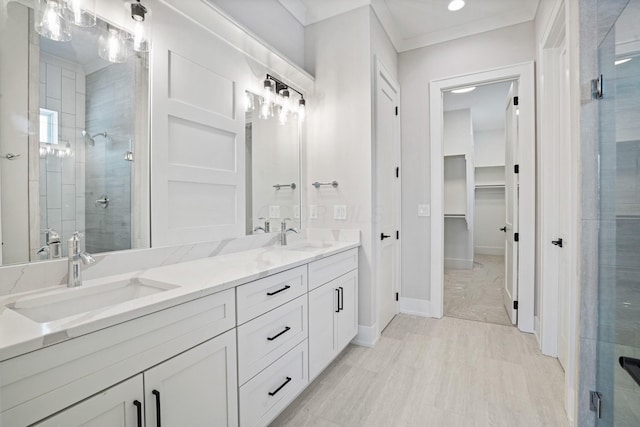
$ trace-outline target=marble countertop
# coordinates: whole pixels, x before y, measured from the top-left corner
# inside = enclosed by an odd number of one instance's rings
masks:
[[[359,241],[298,241],[286,247],[271,246],[195,260],[151,269],[84,281],[82,289],[115,281],[135,279],[161,283],[175,287],[168,290],[99,309],[44,323],[37,323],[6,306],[27,302],[35,296],[71,292],[81,288],[70,289],[65,286],[56,286],[24,293],[8,295],[0,298],[0,361],[14,357],[177,305],[195,299],[219,292],[353,248],[360,246]]]

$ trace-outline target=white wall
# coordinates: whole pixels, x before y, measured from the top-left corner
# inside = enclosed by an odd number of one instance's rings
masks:
[[[359,255],[359,324],[370,326],[374,323],[373,307],[372,242],[372,179],[371,122],[371,67],[370,38],[367,29],[369,25],[369,7],[364,7],[308,26],[306,37],[307,68],[316,76],[315,89],[310,98],[307,128],[307,182],[327,182],[335,180],[339,182],[339,188],[325,187],[309,189],[309,204],[318,206],[318,218],[308,220],[309,227],[356,228],[361,230],[362,244]],[[333,220],[333,205],[347,205],[347,221]]]
[[[399,68],[402,98],[401,102],[402,120],[403,211],[402,218],[403,229],[411,231],[404,233],[402,257],[403,297],[430,300],[429,280],[430,274],[430,217],[417,217],[417,205],[430,203],[430,171],[429,110],[428,85],[431,80],[476,72],[533,60],[535,56],[534,41],[534,24],[529,22],[402,53],[399,56]]]
[[[504,165],[505,161],[505,133],[504,129],[494,129],[496,130],[474,131],[475,159],[476,167],[485,166]]]
[[[361,230],[362,243],[359,265],[359,325],[366,327],[374,326],[376,319],[375,307],[376,293],[373,260],[374,241],[373,236],[373,168],[372,125],[373,73],[376,57],[380,59],[394,78],[398,77],[398,60],[397,53],[372,10],[367,6],[309,25],[306,34],[306,69],[315,75],[315,90],[310,99],[307,129],[306,157],[307,161],[306,182],[337,180],[340,184],[337,189],[326,187],[309,189],[308,204],[317,206],[318,218],[308,220],[309,227],[356,228]],[[347,221],[333,220],[334,205],[347,205]]]
[[[218,6],[223,11],[252,32],[277,51],[300,67],[304,67],[305,56],[304,45],[305,32],[303,26],[285,7],[277,0],[208,0]]]

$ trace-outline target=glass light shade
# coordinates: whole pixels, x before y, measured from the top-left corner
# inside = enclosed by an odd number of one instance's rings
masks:
[[[260,103],[260,110],[259,117],[262,119],[267,119],[272,116],[273,116],[273,104],[270,102],[266,102],[268,101],[263,98],[261,98]]]
[[[98,40],[98,53],[101,58],[113,63],[121,63],[126,62],[128,54],[127,49],[126,41],[121,31],[111,26],[107,26],[106,34],[103,33]]]
[[[129,1],[127,2],[130,12],[131,19],[134,21],[133,26],[133,32],[132,37],[134,50],[140,52],[149,52],[151,45],[152,24],[151,13],[149,7],[138,1]]]
[[[290,93],[288,89],[283,89],[281,92],[281,102],[282,108],[286,114],[287,113],[291,110],[291,102]]]
[[[305,99],[301,98],[299,101],[298,110],[298,117],[299,121],[303,122],[305,120],[306,116],[306,103]]]
[[[262,96],[265,102],[271,104],[274,100],[275,96],[274,89],[274,85],[272,81],[268,79],[264,80],[263,92]]]
[[[252,93],[248,92],[245,91],[245,97],[244,101],[245,105],[245,112],[253,111],[255,109],[254,100],[254,96]]]
[[[82,27],[92,27],[96,25],[95,4],[95,0],[64,0],[65,4],[66,14],[68,18],[74,25]]]
[[[285,108],[281,106],[279,109],[279,122],[281,125],[285,125],[287,123],[288,117],[288,113],[285,109]]]
[[[51,40],[64,42],[71,40],[71,26],[65,17],[65,9],[63,4],[58,0],[36,0],[36,10],[35,29],[37,33]]]

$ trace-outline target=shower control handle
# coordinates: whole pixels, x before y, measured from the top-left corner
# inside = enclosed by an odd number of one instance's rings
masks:
[[[95,203],[95,207],[101,206],[102,208],[106,209],[109,205],[110,201],[106,194],[105,194],[101,196],[101,198],[96,200]]]

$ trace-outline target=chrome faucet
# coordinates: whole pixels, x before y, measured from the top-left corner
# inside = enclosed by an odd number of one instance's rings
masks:
[[[77,230],[68,241],[68,287],[77,287],[82,285],[81,268],[81,264],[91,264],[95,262],[95,259],[88,253],[80,250],[80,234]]]
[[[260,220],[264,220],[264,226],[258,226],[253,229],[253,233],[254,232],[261,230],[265,233],[269,233],[270,231],[270,222],[269,220],[264,218],[265,217],[261,217],[257,219]]]
[[[287,228],[286,221],[290,221],[292,219],[290,218],[286,218],[281,222],[280,242],[282,246],[286,246],[287,244],[287,233],[290,232],[299,233],[298,229],[292,228]]]
[[[60,235],[52,228],[48,228],[45,232],[45,236],[46,244],[37,251],[37,255],[46,254],[47,259],[56,259],[61,258],[61,242]]]

